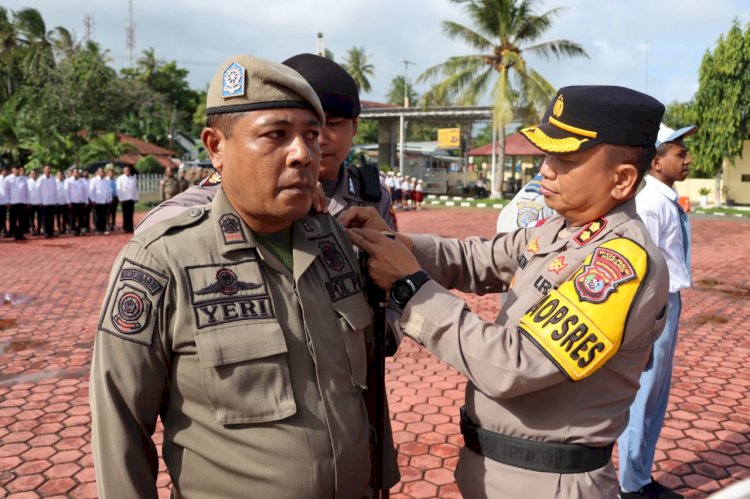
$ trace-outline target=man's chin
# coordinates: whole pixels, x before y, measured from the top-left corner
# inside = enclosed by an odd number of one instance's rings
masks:
[[[338,176],[341,163],[334,164],[336,160],[331,160],[327,161],[322,161],[320,166],[319,179],[322,180],[335,180]]]

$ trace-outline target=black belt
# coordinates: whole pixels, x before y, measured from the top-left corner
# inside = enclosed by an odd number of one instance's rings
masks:
[[[466,447],[478,454],[504,464],[534,471],[565,474],[572,473],[581,473],[596,470],[607,464],[611,458],[613,443],[605,447],[588,447],[583,445],[536,441],[499,434],[482,428],[477,425],[467,416],[465,407],[461,407],[461,429]]]

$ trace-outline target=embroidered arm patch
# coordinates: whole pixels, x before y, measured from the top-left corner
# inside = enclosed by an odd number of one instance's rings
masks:
[[[151,346],[156,320],[156,310],[169,280],[167,276],[145,266],[125,258],[122,262],[116,279],[109,289],[98,327],[101,330],[126,340]]]
[[[572,381],[578,381],[592,374],[616,353],[621,344],[629,311],[632,303],[648,269],[648,257],[645,250],[632,240],[621,238],[605,242],[589,255],[580,269],[557,289],[550,292],[530,309],[520,321],[519,330],[534,342],[561,371]]]

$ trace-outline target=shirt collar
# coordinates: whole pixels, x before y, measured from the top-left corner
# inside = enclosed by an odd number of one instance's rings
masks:
[[[645,179],[648,186],[653,188],[666,197],[671,201],[676,201],[678,196],[675,190],[654,177],[650,175],[646,175]]]

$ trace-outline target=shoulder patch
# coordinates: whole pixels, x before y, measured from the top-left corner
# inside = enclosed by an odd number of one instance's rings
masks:
[[[156,320],[156,310],[169,280],[168,276],[124,257],[116,279],[107,296],[98,327],[103,331],[126,340],[151,346]]]
[[[532,307],[522,318],[518,330],[534,342],[559,369],[572,381],[578,381],[590,375],[597,370],[615,354],[621,345],[627,319],[633,301],[648,270],[648,256],[646,250],[630,239],[620,238],[605,242],[589,255],[580,269],[557,289],[553,290]]]
[[[530,224],[537,221],[541,217],[542,204],[532,201],[521,201],[517,203],[517,225],[519,228],[526,227]]]

